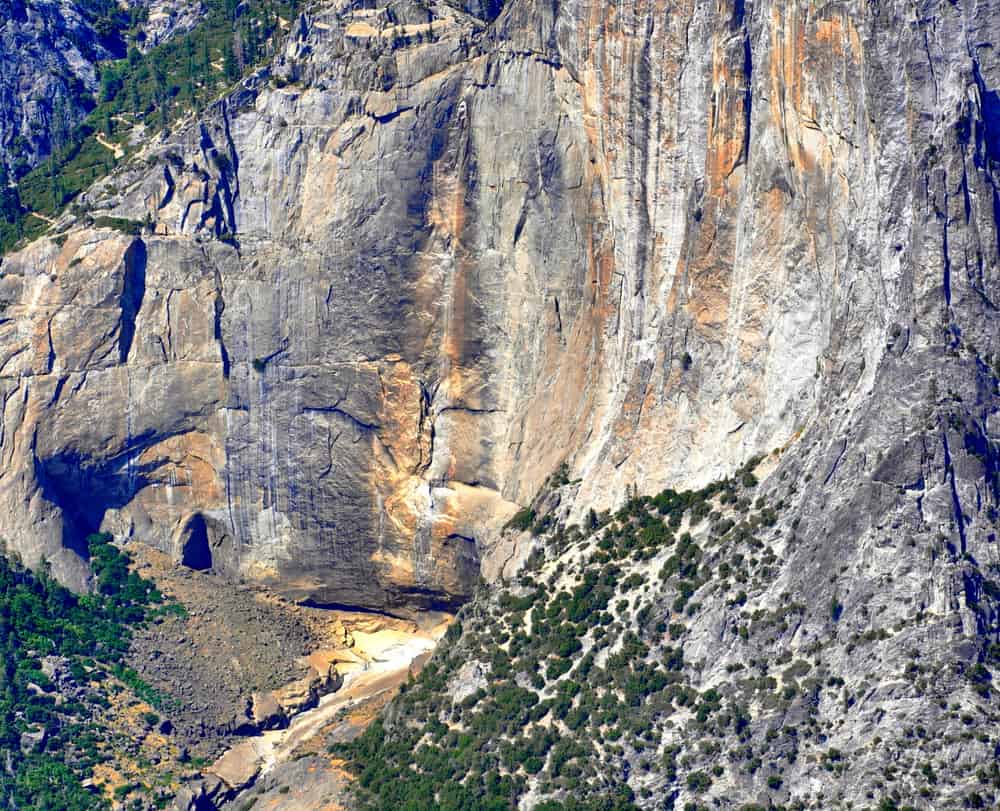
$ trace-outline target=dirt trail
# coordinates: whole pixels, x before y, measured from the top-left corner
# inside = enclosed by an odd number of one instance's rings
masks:
[[[114,156],[116,160],[121,159],[125,154],[124,149],[118,145],[110,142],[105,139],[102,133],[98,132],[95,137],[97,141],[100,145],[113,152]]]

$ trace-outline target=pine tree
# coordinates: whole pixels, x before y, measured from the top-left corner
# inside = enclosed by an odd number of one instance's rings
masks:
[[[228,81],[235,81],[239,75],[239,71],[235,56],[233,49],[233,44],[228,39],[225,43],[223,53],[223,73]]]
[[[246,65],[245,58],[242,26],[233,32],[233,54],[236,65],[237,75],[241,75]]]
[[[245,26],[244,35],[244,56],[247,65],[255,65],[258,59],[257,23],[252,20]]]
[[[51,200],[51,210],[56,213],[61,207],[64,195],[62,179],[57,169],[54,160],[51,163],[51,184],[50,188]]]
[[[114,69],[110,67],[105,67],[101,72],[101,90],[100,97],[102,102],[109,102],[113,100],[117,93],[120,86],[120,81]]]
[[[141,99],[137,83],[134,79],[129,83],[128,100],[128,106],[129,110],[136,114],[140,112]]]
[[[195,77],[197,72],[195,60],[195,46],[192,38],[188,36],[185,40],[186,66],[186,73],[185,80],[183,84],[185,102],[192,106],[194,105],[196,96],[196,90]]]
[[[6,167],[0,162],[0,219],[10,224],[16,223],[21,212],[17,189],[16,186],[10,185]]]
[[[51,119],[50,134],[50,150],[53,155],[60,151],[66,144],[68,131],[66,111],[64,102],[61,96],[57,96],[54,102]]]

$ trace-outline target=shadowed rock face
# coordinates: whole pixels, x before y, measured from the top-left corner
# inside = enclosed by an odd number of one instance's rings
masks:
[[[70,0],[0,0],[0,161],[12,176],[19,177],[66,144],[70,132],[94,108],[99,76],[98,62],[124,58],[127,45],[120,31],[104,30],[97,22],[94,4]],[[142,0],[130,4],[147,8],[147,19],[139,32],[141,47],[146,50],[194,27],[205,12],[201,3],[184,0]]]
[[[470,594],[483,553],[494,572],[493,534],[564,460],[582,481],[573,512],[614,505],[633,482],[643,491],[704,484],[760,453],[786,449],[786,469],[830,463],[802,488],[819,502],[844,498],[844,547],[866,535],[874,512],[909,514],[919,493],[927,521],[977,554],[993,554],[996,478],[997,233],[994,177],[1000,152],[996,3],[931,3],[920,22],[901,4],[627,3],[512,1],[504,4],[401,3],[366,11],[331,2],[294,22],[285,54],[193,125],[89,192],[84,203],[111,215],[152,222],[143,237],[130,237],[66,216],[64,238],[40,240],[3,262],[0,367],[3,403],[0,531],[31,560],[47,554],[62,577],[82,584],[80,533],[98,527],[141,536],[182,558],[193,544],[223,571],[277,584],[290,595],[316,602],[371,606],[451,604]],[[950,392],[964,403],[962,431],[930,406]]]
[[[9,170],[20,168],[19,175],[52,152],[54,140],[58,148],[74,126],[80,122],[92,106],[91,98],[97,87],[96,61],[124,55],[124,45],[119,38],[99,38],[85,12],[73,4],[44,0],[28,3],[18,0],[1,0],[0,5],[0,162]]]

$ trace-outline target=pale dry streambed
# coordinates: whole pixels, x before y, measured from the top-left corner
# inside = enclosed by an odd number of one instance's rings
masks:
[[[279,770],[284,765],[305,754],[320,755],[326,752],[326,733],[338,725],[350,724],[359,732],[374,713],[363,709],[368,705],[388,699],[411,674],[417,672],[430,655],[448,625],[446,617],[433,627],[408,630],[386,628],[369,631],[354,631],[351,635],[352,644],[349,648],[317,652],[310,659],[318,668],[333,667],[339,675],[337,689],[321,697],[316,705],[293,716],[286,727],[266,731],[237,743],[205,771],[221,779],[234,790],[246,789]]]
[[[137,569],[187,609],[182,615],[171,614],[135,635],[129,661],[141,677],[163,693],[176,699],[169,718],[173,731],[168,740],[207,766],[191,765],[180,777],[173,809],[180,811],[217,807],[277,811],[330,811],[340,807],[338,797],[351,779],[328,750],[331,742],[349,740],[361,733],[410,675],[419,671],[452,620],[449,614],[425,612],[410,620],[381,614],[299,605],[264,588],[228,582],[223,590],[217,575],[189,570],[153,548],[134,542],[128,545]],[[145,777],[139,772],[121,775],[116,784]],[[160,758],[177,757],[164,750]]]

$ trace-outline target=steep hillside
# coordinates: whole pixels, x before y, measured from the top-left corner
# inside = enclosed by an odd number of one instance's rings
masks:
[[[65,583],[87,587],[85,534],[99,529],[147,541],[185,565],[272,588],[303,604],[415,614],[474,601],[437,661],[353,753],[363,780],[358,802],[398,806],[403,792],[456,809],[491,800],[639,804],[947,807],[994,803],[992,652],[998,632],[1000,194],[1000,6],[995,2],[686,2],[327,0],[289,19],[280,52],[197,117],[139,141],[113,172],[77,197],[41,238],[6,256],[0,269],[0,531],[31,564],[45,556]]]
[[[581,525],[534,526],[533,553],[518,580],[480,595],[464,609],[432,662],[359,741],[333,750],[351,760],[359,808],[687,809],[927,809],[996,807],[1000,783],[995,757],[999,716],[993,677],[1000,662],[996,631],[999,567],[957,555],[938,534],[896,520],[870,545],[839,544],[809,530],[809,508],[784,462],[762,487],[750,470],[699,491],[632,499],[614,515],[593,515]]]
[[[0,685],[0,752],[4,765],[0,780],[0,799],[6,807],[58,811],[83,811],[108,807],[112,788],[118,800],[130,793],[129,779],[145,781],[149,799],[165,806],[179,786],[171,769],[192,773],[192,764],[183,765],[169,723],[157,713],[173,710],[174,697],[156,690],[127,665],[126,657],[133,635],[168,617],[185,616],[182,605],[165,599],[151,582],[129,571],[130,558],[112,545],[108,536],[95,535],[88,538],[97,592],[80,598],[55,583],[44,570],[35,575],[0,555],[0,645],[5,653]]]
[[[28,2],[21,0],[4,0],[0,5],[0,159],[5,186],[8,177],[19,177],[65,143],[73,127],[80,122],[94,105],[99,80],[97,62],[125,55],[125,42],[116,30],[125,16],[114,3],[90,0],[74,3],[62,3],[51,0]]]
[[[51,0],[4,0],[0,5],[0,161],[8,179],[19,179],[46,157],[65,148],[72,139],[72,131],[102,100],[101,63],[124,59],[130,42],[146,50],[194,27],[205,10],[200,3],[181,3],[176,0],[146,0],[124,5],[105,0],[74,0],[68,3]]]
[[[5,253],[47,231],[60,213],[77,204],[80,193],[105,177],[155,135],[183,121],[186,125],[245,74],[269,59],[281,45],[300,0],[260,0],[249,5],[222,0],[188,3],[171,0],[148,0],[127,6],[106,0],[70,0],[59,5],[46,2],[8,4],[9,15],[0,29],[0,56],[5,70],[0,74],[0,220],[0,253]]]
[[[4,420],[3,531],[71,577],[75,526],[141,533],[177,555],[188,544],[214,547],[213,564],[324,603],[449,603],[467,596],[495,532],[563,461],[582,482],[574,512],[617,504],[628,486],[701,485],[779,446],[830,458],[823,480],[843,499],[880,481],[905,487],[892,501],[934,503],[932,474],[995,439],[996,274],[994,73],[988,8],[934,7],[935,41],[902,10],[784,5],[720,14],[700,4],[662,16],[655,9],[513,2],[490,24],[449,5],[410,2],[372,10],[325,4],[296,20],[284,54],[196,124],[147,150],[83,197],[50,235],[4,261]],[[974,462],[954,476],[954,498],[924,517],[975,544],[993,497]],[[967,431],[924,434],[926,414],[952,392],[971,413]],[[78,504],[78,492],[105,494]]]

